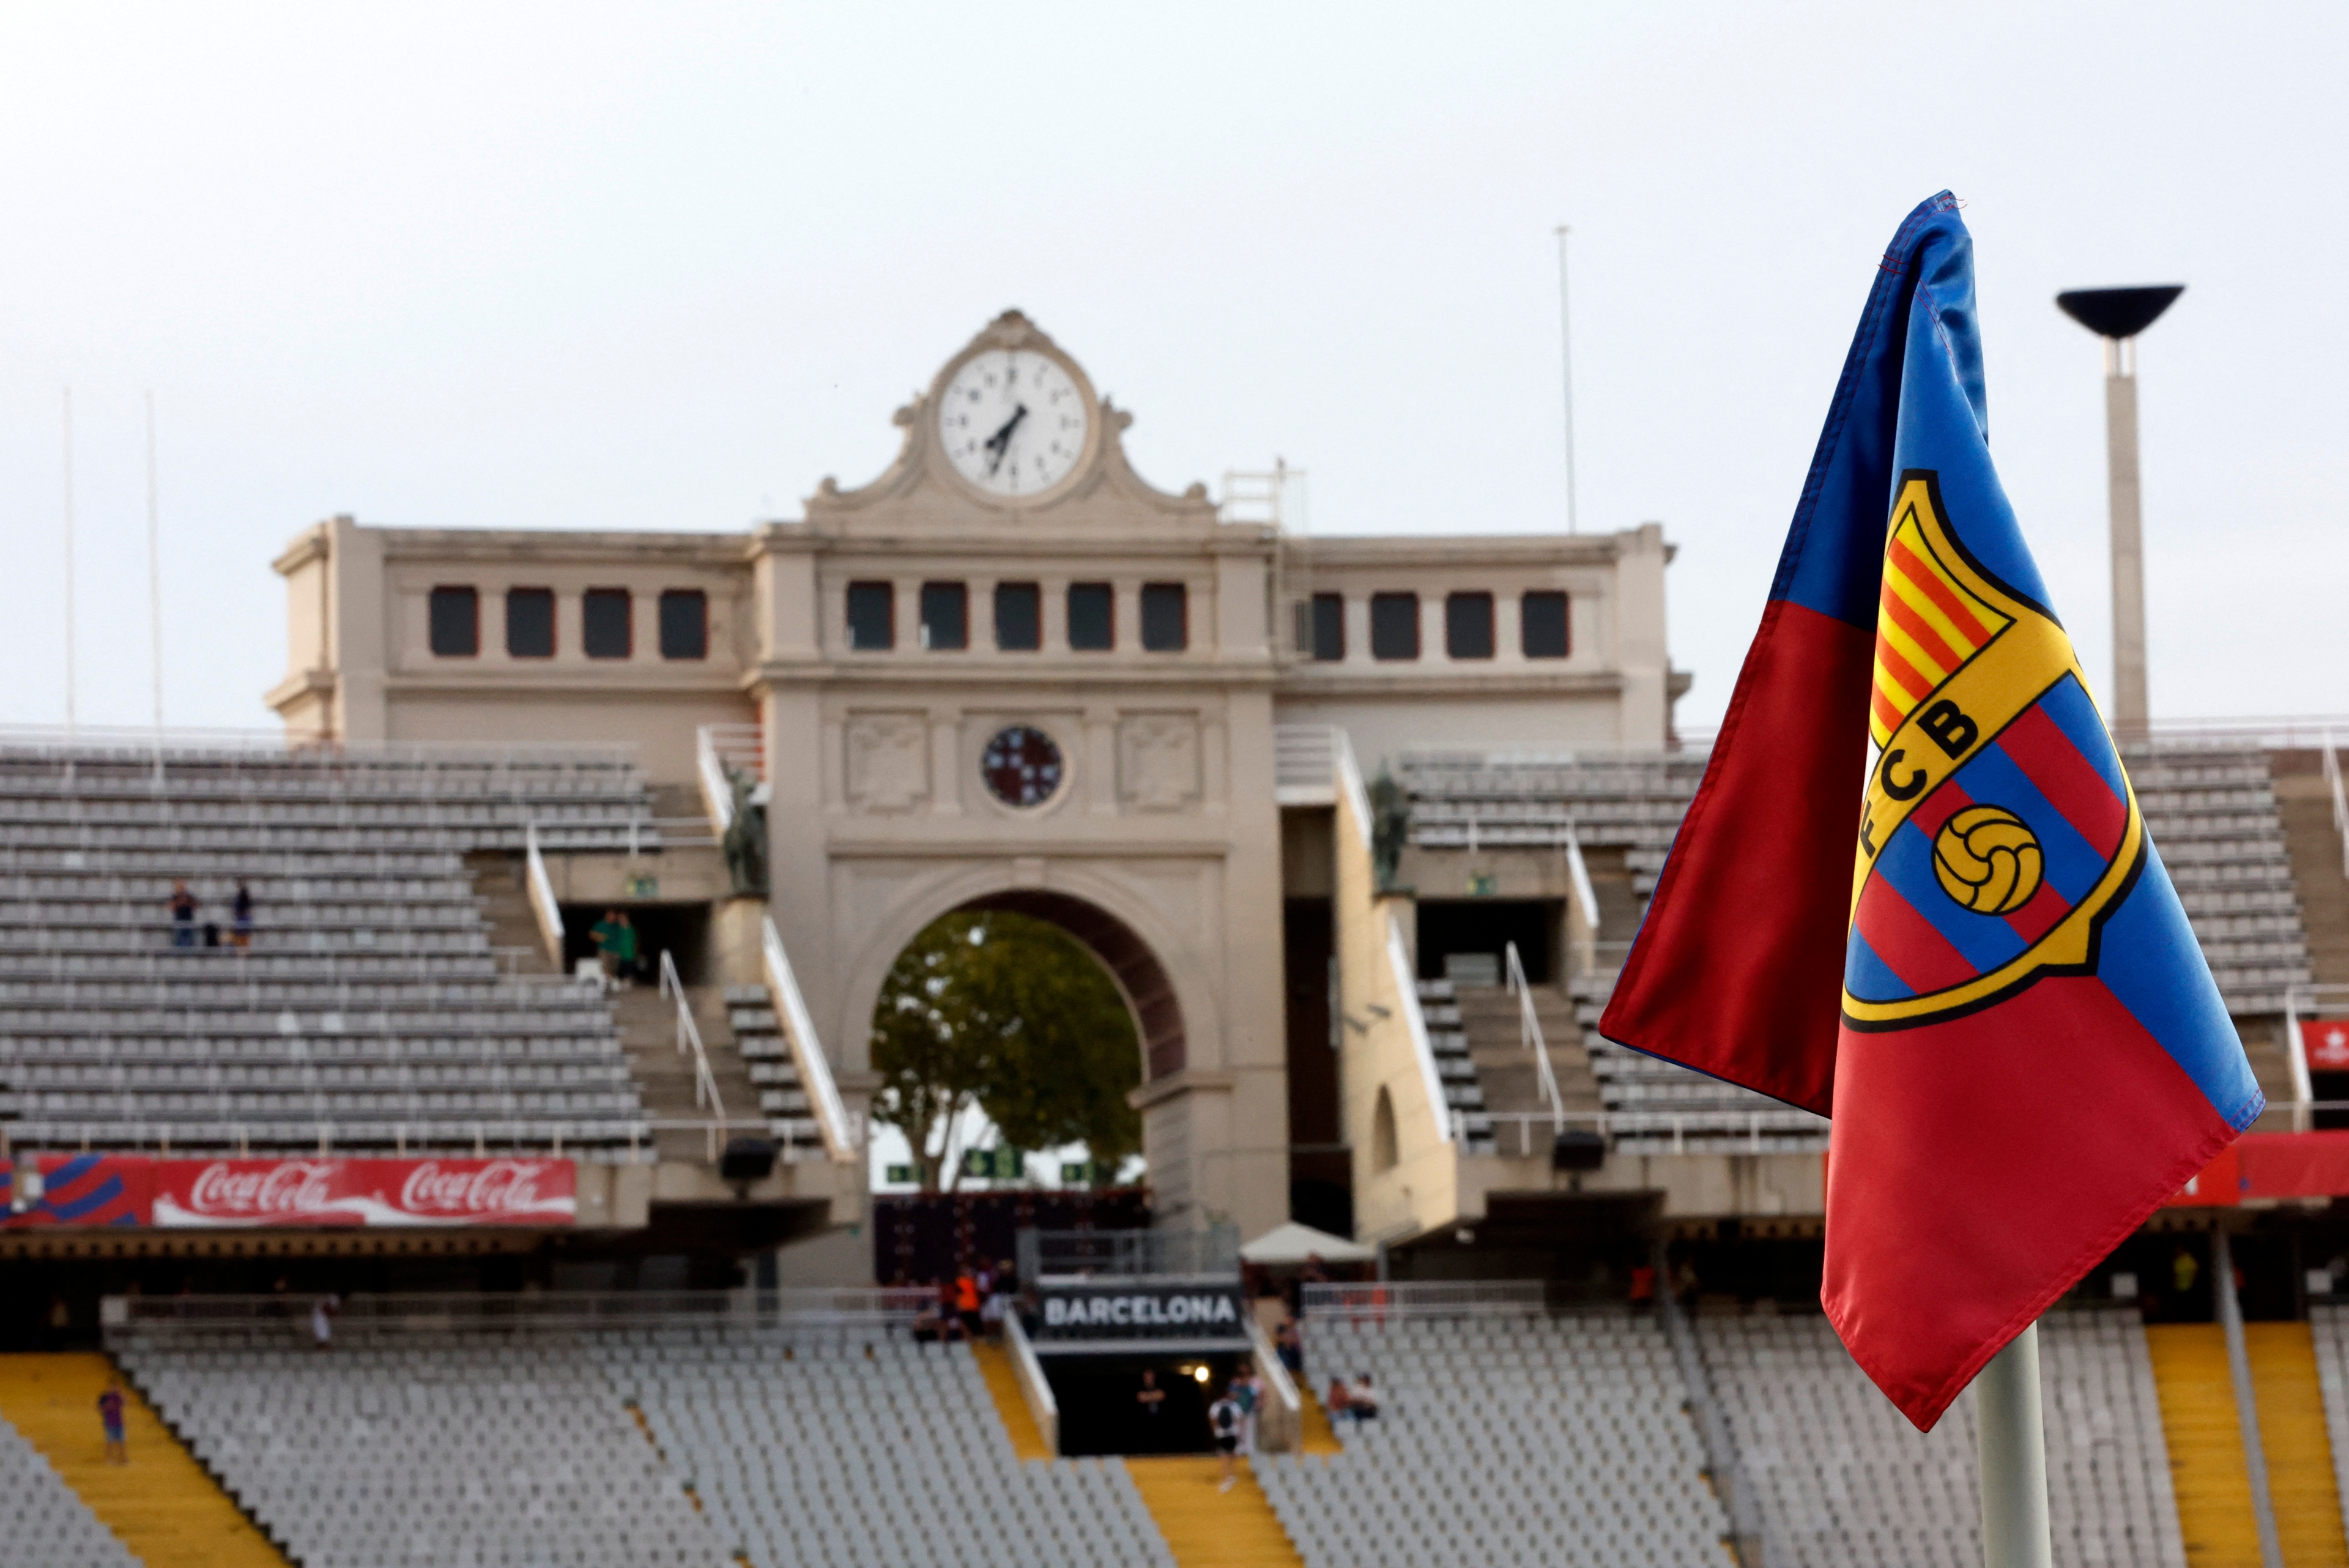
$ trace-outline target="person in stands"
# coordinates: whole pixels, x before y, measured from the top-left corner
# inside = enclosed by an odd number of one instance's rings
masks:
[[[1629,1302],[1633,1314],[1643,1314],[1652,1310],[1656,1303],[1657,1272],[1651,1264],[1640,1263],[1630,1270]]]
[[[1252,1366],[1247,1366],[1230,1384],[1232,1395],[1241,1406],[1243,1420],[1240,1435],[1240,1452],[1251,1454],[1256,1451],[1257,1424],[1262,1392],[1262,1385]]]
[[[254,919],[254,901],[247,885],[240,879],[232,907],[231,943],[236,950],[243,951],[250,949],[253,935]]]
[[[1350,1389],[1343,1378],[1333,1375],[1324,1404],[1333,1427],[1353,1415]]]
[[[1294,1321],[1287,1321],[1280,1325],[1275,1336],[1276,1352],[1282,1366],[1294,1378],[1303,1374],[1303,1348],[1298,1326]]]
[[[333,1328],[332,1318],[341,1306],[338,1295],[330,1293],[315,1299],[311,1311],[310,1326],[316,1348],[323,1352],[331,1348]]]
[[[616,932],[615,941],[617,973],[624,985],[642,978],[642,958],[638,934],[630,918],[624,910],[616,914]]]
[[[195,920],[199,902],[183,879],[177,879],[169,902],[173,935],[173,947],[181,949],[192,949],[195,945],[196,932]]]
[[[120,1377],[111,1376],[97,1401],[104,1432],[106,1463],[117,1465],[129,1464],[125,1422],[126,1397]]]
[[[911,1325],[911,1336],[916,1343],[936,1343],[942,1338],[942,1321],[938,1303],[934,1299],[925,1304],[916,1314]]]
[[[603,916],[590,930],[590,938],[595,948],[601,969],[607,981],[616,981],[619,972],[618,943],[620,928],[617,911],[607,908]]]
[[[1154,1431],[1167,1396],[1165,1390],[1158,1386],[1154,1369],[1143,1368],[1141,1377],[1141,1386],[1135,1397],[1141,1414],[1151,1425]]]
[[[969,1266],[966,1265],[959,1269],[953,1282],[953,1306],[966,1339],[976,1339],[981,1328],[981,1291],[977,1276]]]
[[[1370,1373],[1366,1371],[1359,1374],[1350,1392],[1350,1407],[1358,1424],[1376,1419],[1380,1412],[1380,1402]]]
[[[1236,1378],[1224,1395],[1209,1407],[1208,1418],[1215,1449],[1219,1459],[1219,1491],[1229,1491],[1237,1482],[1236,1457],[1241,1442],[1246,1418],[1244,1411],[1237,1397],[1238,1382]]]

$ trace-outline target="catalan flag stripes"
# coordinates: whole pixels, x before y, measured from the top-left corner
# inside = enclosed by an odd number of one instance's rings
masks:
[[[1903,514],[1888,544],[1880,593],[1870,710],[1871,734],[1878,746],[1885,745],[1908,714],[2010,622],[1968,591],[1933,554],[1913,513]]]

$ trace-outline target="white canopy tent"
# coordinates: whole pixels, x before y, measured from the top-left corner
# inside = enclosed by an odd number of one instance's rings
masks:
[[[1292,1220],[1273,1229],[1240,1248],[1240,1256],[1245,1262],[1278,1267],[1301,1265],[1314,1255],[1330,1263],[1357,1263],[1375,1262],[1376,1250]]]

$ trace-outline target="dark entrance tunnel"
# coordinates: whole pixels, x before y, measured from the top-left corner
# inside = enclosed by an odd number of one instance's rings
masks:
[[[1212,1452],[1206,1408],[1239,1369],[1241,1357],[1233,1352],[1198,1354],[1058,1354],[1039,1357],[1060,1409],[1061,1452],[1065,1456],[1186,1454]],[[1155,1373],[1157,1386],[1167,1393],[1153,1417],[1138,1398],[1145,1368]],[[1208,1375],[1204,1381],[1196,1374],[1203,1366]]]

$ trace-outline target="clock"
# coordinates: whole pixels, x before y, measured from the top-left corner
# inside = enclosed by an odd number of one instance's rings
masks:
[[[1052,489],[1071,473],[1086,447],[1091,418],[1087,397],[1063,365],[1034,348],[987,349],[968,359],[955,373],[939,399],[938,432],[943,449],[957,474],[982,493],[1000,498],[1032,496]]]
[[[990,794],[1006,805],[1024,809],[1040,805],[1056,794],[1062,778],[1061,754],[1056,743],[1045,732],[1027,725],[1013,725],[998,732],[988,742],[979,760],[982,778]]]

